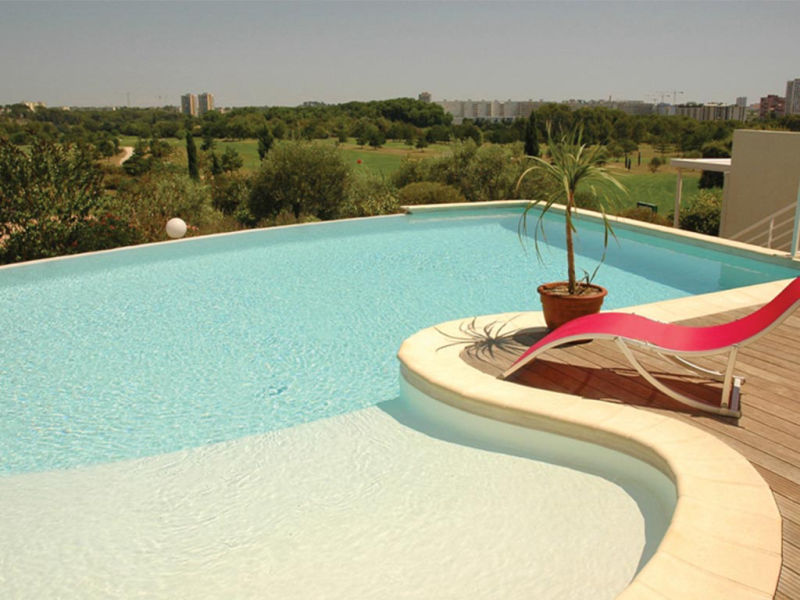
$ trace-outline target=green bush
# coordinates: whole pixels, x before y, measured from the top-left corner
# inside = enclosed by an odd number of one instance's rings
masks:
[[[338,150],[332,146],[313,143],[292,141],[279,144],[267,155],[254,181],[249,200],[250,212],[258,219],[273,218],[283,211],[291,211],[297,219],[303,214],[312,215],[321,219],[335,218],[341,204],[345,201],[350,175],[350,171]]]
[[[669,217],[660,214],[646,207],[632,207],[623,211],[618,215],[627,218],[642,221],[664,226],[669,226],[673,224]]]
[[[164,173],[158,176],[147,175],[138,180],[135,184],[121,192],[109,205],[110,211],[128,220],[135,229],[139,231],[145,241],[157,241],[166,239],[165,228],[166,223],[170,218],[177,217],[181,218],[188,224],[190,233],[202,228],[206,231],[216,231],[214,224],[221,220],[221,214],[211,206],[210,186],[193,180],[185,174]]]
[[[722,191],[718,189],[706,189],[701,191],[690,199],[681,210],[679,222],[681,229],[716,236],[719,232],[721,209]]]
[[[242,206],[246,207],[248,202],[251,190],[251,181],[250,177],[236,173],[230,174],[222,174],[214,177],[211,184],[211,196],[212,206],[226,215],[230,215],[236,213]]]
[[[392,175],[392,182],[397,188],[401,188],[411,183],[423,181],[432,181],[431,166],[434,163],[433,159],[424,159],[407,156],[401,162],[398,168]]]
[[[581,190],[575,193],[575,206],[579,208],[595,211],[600,211],[602,207],[602,203],[598,197],[587,190]]]
[[[351,179],[345,199],[339,208],[338,217],[343,218],[370,216],[395,213],[399,211],[398,193],[392,183],[380,174],[369,171],[362,171]]]
[[[460,182],[462,194],[470,201],[486,201],[507,199],[514,198],[515,186],[522,171],[521,166],[523,162],[521,145],[516,149],[510,146],[486,145],[478,148],[467,165]]]
[[[405,159],[393,176],[393,180],[399,189],[413,183],[426,181],[448,185],[460,191],[467,201],[478,201],[497,200],[531,196],[541,182],[538,177],[523,181],[523,185],[517,190],[516,183],[528,163],[523,154],[523,147],[521,143],[509,145],[484,145],[479,147],[471,138],[461,142],[453,142],[451,153],[438,157],[424,160]]]
[[[95,217],[89,218],[81,222],[77,228],[75,239],[71,245],[75,252],[87,252],[137,244],[145,241],[139,231],[126,219],[110,212],[106,212]]]
[[[0,262],[7,263],[57,256],[79,251],[87,222],[95,218],[93,214],[101,208],[104,192],[101,172],[93,162],[92,149],[87,146],[58,145],[42,140],[34,140],[28,151],[23,151],[5,139],[0,140]],[[96,244],[87,244],[93,249],[99,249]]]
[[[475,158],[479,146],[471,139],[461,142],[453,142],[450,153],[429,160],[429,171],[427,180],[453,186],[461,191],[468,200],[473,200],[465,190],[468,186],[466,175]]]
[[[655,155],[651,160],[648,167],[651,172],[656,173],[661,166],[666,162]]]
[[[704,144],[701,149],[703,158],[730,158],[731,154],[729,145],[722,141],[712,141]],[[703,170],[698,185],[698,189],[722,188],[724,183],[724,174],[720,172],[708,171]]]
[[[466,201],[463,195],[454,187],[444,184],[436,182],[418,182],[408,184],[399,191],[399,205],[417,205],[451,203],[462,203]]]
[[[320,219],[312,215],[304,214],[297,216],[290,210],[284,209],[273,218],[264,220],[260,222],[260,225],[267,226],[281,226],[299,224],[314,222],[318,222]]]

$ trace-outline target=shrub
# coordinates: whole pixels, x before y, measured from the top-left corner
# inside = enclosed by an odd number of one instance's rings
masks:
[[[166,223],[170,218],[179,217],[195,228],[208,228],[220,219],[220,214],[212,208],[210,186],[194,181],[184,174],[163,174],[157,177],[146,176],[137,181],[135,185],[121,192],[110,207],[115,214],[125,217],[140,233],[145,241],[156,241],[165,239],[166,235],[164,229]]]
[[[220,166],[223,172],[228,173],[236,171],[242,167],[244,163],[242,158],[234,148],[227,146],[225,149],[220,159]]]
[[[406,185],[399,192],[399,205],[406,205],[435,204],[446,203],[461,203],[466,201],[463,195],[454,187],[444,184],[436,182],[417,182]]]
[[[469,138],[462,142],[453,142],[451,153],[435,158],[422,160],[405,159],[392,178],[397,187],[402,188],[412,183],[426,181],[448,185],[460,191],[467,201],[477,201],[507,199],[532,190],[536,182],[525,182],[524,190],[516,190],[516,183],[526,164],[521,143],[503,146],[493,145],[479,146]]]
[[[211,198],[212,206],[226,215],[234,214],[238,210],[240,206],[246,206],[248,201],[251,189],[251,181],[249,177],[245,175],[235,174],[226,174],[214,177],[211,186]]]
[[[107,211],[99,216],[85,219],[78,226],[75,239],[71,245],[75,252],[87,252],[137,244],[145,241],[139,231],[125,218]]]
[[[722,191],[717,189],[702,190],[690,199],[681,211],[679,222],[681,229],[711,235],[718,235],[720,222]]]
[[[576,192],[574,200],[576,207],[594,211],[600,211],[601,207],[601,203],[598,197],[587,190],[581,190]]]
[[[646,207],[633,207],[622,211],[619,216],[664,226],[670,226],[672,223],[671,219],[664,215],[658,213]]]
[[[35,140],[27,153],[6,140],[0,139],[0,241],[0,262],[6,263],[50,257],[77,252],[77,242],[82,238],[86,221],[94,218],[92,214],[101,207],[103,196],[102,173],[92,161],[92,149],[87,146],[57,145],[47,141]]]
[[[731,156],[729,147],[724,142],[718,141],[704,143],[701,150],[703,158],[728,158]],[[698,185],[698,189],[722,188],[724,184],[724,174],[720,172],[708,171],[703,170]]]
[[[431,180],[431,166],[434,159],[428,159],[412,158],[408,156],[401,161],[399,168],[392,174],[392,182],[396,187],[401,188],[411,183]]]
[[[469,160],[460,179],[461,191],[469,201],[484,201],[508,199],[513,197],[516,183],[522,171],[520,167],[522,163],[521,149],[515,154],[514,150],[508,146],[489,145],[478,148]]]
[[[396,189],[391,182],[381,175],[368,171],[362,171],[351,179],[346,198],[339,208],[338,217],[343,218],[370,216],[395,213],[400,209]]]
[[[664,161],[655,155],[651,160],[648,167],[650,171],[654,173],[658,171],[658,170],[664,162]]]
[[[303,214],[296,216],[291,210],[284,209],[273,218],[262,221],[261,224],[268,226],[281,226],[313,222],[317,222],[320,220],[313,215]]]
[[[350,172],[339,151],[331,146],[305,142],[285,142],[272,149],[265,159],[254,181],[249,200],[250,212],[258,219],[275,217],[282,211],[289,210],[298,218],[301,214],[312,215],[322,219],[335,218],[340,205],[345,201]]]
[[[464,193],[464,187],[466,187],[465,176],[479,148],[471,138],[463,142],[454,142],[451,146],[451,153],[430,160],[427,180],[450,185],[461,190],[468,199],[468,194]]]

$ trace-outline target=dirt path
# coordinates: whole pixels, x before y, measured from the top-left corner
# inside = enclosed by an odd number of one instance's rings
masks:
[[[121,146],[122,154],[115,157],[115,164],[120,166],[132,156],[134,148],[131,146]]]

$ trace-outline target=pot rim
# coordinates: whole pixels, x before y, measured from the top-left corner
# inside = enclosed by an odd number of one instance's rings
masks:
[[[589,287],[595,289],[596,293],[575,295],[553,294],[550,293],[550,288],[562,285],[568,285],[568,281],[558,281],[554,282],[543,283],[537,287],[537,292],[541,295],[545,295],[566,297],[577,298],[575,297],[588,298],[594,298],[600,296],[605,296],[608,294],[608,290],[604,287],[594,283],[588,283],[579,282],[578,286]]]

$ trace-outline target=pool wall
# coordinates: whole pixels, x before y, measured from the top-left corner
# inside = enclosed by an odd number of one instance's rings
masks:
[[[682,230],[618,216],[609,215],[607,218],[614,228],[618,228],[645,233],[648,235],[713,250],[720,251],[739,256],[785,266],[795,264],[800,264],[800,260],[791,258],[790,253],[709,235]],[[465,209],[484,210],[503,208],[525,207],[529,203],[528,199],[484,202],[420,205],[406,205],[401,207],[407,214],[428,214],[438,212],[461,211]],[[603,219],[602,213],[576,207],[575,212],[582,218],[600,223]],[[550,210],[563,213],[566,207],[555,203]]]
[[[405,340],[398,353],[402,380],[433,399],[481,416],[599,444],[643,460],[667,475],[677,487],[677,501],[672,521],[657,551],[619,597],[627,600],[635,598],[773,598],[782,562],[782,521],[771,491],[752,465],[742,456],[716,438],[696,428],[673,419],[630,406],[586,399],[502,381],[471,367],[460,358],[462,347],[450,345],[446,334],[458,335],[461,319],[426,329]],[[697,317],[726,309],[763,303],[783,288],[784,281],[630,308],[626,311],[668,321]],[[511,322],[516,330],[544,326],[542,314],[534,313],[495,315],[477,318],[476,327],[495,322]]]
[[[800,259],[793,259],[789,253],[708,235],[701,234],[617,216],[607,216],[608,220],[618,227],[705,248],[724,251],[739,256],[764,261],[783,266],[792,265],[800,265]],[[178,244],[189,243],[229,236],[243,236],[252,235],[267,229],[274,230],[291,229],[312,226],[324,226],[332,221],[312,222],[250,229],[174,239],[83,253],[66,255],[23,262],[0,265],[0,270],[14,269],[40,263],[57,262],[82,257],[127,251],[138,248],[156,247],[168,244]],[[524,208],[530,201],[521,199],[514,200],[424,205],[405,205],[400,207],[405,215],[472,210],[477,211],[499,209]],[[602,223],[602,215],[594,211],[576,208],[575,212],[582,218]],[[361,221],[368,219],[381,219],[394,218],[403,213],[342,219],[336,222]],[[565,210],[564,205],[554,204],[550,210],[561,213]]]

